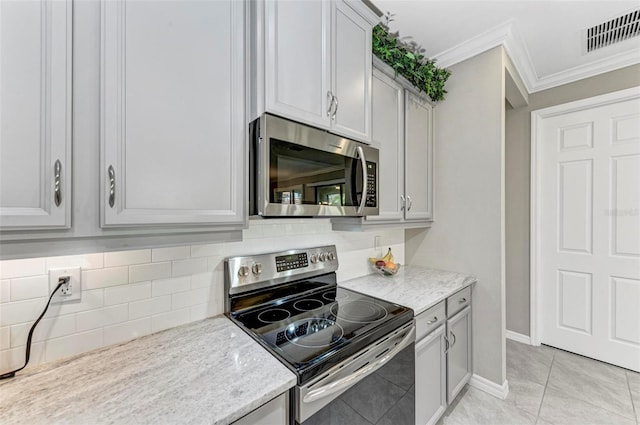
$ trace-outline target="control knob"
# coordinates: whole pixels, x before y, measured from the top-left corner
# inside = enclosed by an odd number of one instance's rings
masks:
[[[248,266],[241,266],[238,271],[238,276],[241,277],[246,277],[248,276],[250,271]]]
[[[334,252],[329,252],[328,255],[328,259],[331,261],[335,260],[335,256]]]
[[[260,263],[254,263],[252,267],[252,271],[254,275],[259,275],[262,271],[262,264]]]
[[[318,259],[318,255],[314,254],[312,256],[311,254],[310,260],[312,264],[313,262],[313,264],[317,263]]]
[[[321,253],[319,256],[320,261],[324,262],[325,261],[327,260],[327,253]]]

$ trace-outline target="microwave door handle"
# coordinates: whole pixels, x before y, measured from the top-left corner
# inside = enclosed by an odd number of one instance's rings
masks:
[[[357,214],[362,214],[364,210],[367,198],[367,177],[368,179],[367,170],[367,165],[365,155],[362,147],[357,145],[356,150],[361,162],[362,168],[362,179],[363,177],[362,183],[363,187],[362,188],[362,195],[360,204],[357,210]]]
[[[415,339],[415,327],[412,328],[397,345],[385,355],[374,362],[345,377],[316,389],[309,392],[303,398],[304,403],[309,403],[328,396],[349,387],[379,369],[384,365],[400,351]]]

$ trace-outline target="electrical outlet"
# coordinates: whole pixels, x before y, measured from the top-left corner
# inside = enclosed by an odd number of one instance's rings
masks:
[[[51,303],[60,303],[75,300],[80,300],[81,296],[81,267],[67,267],[65,268],[49,269],[49,278],[50,294],[58,285],[60,278],[69,277],[69,281],[61,286],[59,290],[55,294],[52,299]]]

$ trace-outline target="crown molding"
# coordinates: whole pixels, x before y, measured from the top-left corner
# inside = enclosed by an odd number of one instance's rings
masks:
[[[576,67],[543,77],[538,76],[524,41],[514,26],[514,22],[510,20],[487,31],[477,36],[467,40],[433,56],[439,67],[449,67],[498,46],[502,46],[513,63],[529,94],[548,89],[632,65],[640,63],[640,48],[618,54],[607,58],[581,65]]]

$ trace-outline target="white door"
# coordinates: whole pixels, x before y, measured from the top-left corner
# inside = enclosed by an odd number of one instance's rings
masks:
[[[539,176],[537,218],[539,273],[535,284],[540,285],[540,342],[640,372],[640,89],[626,91],[534,112],[535,144],[539,152],[538,163]]]
[[[332,84],[335,97],[333,109],[331,128],[335,133],[361,141],[366,142],[371,142],[371,87],[372,65],[372,25],[351,8],[345,1],[339,0],[332,3],[333,10],[332,19]]]
[[[72,21],[72,1],[0,1],[0,229],[66,228],[70,227],[72,169],[71,164],[71,131]]]
[[[379,184],[378,199],[379,215],[366,217],[367,221],[391,220],[398,221],[403,218],[403,205],[401,198],[404,194],[404,90],[399,84],[379,70],[374,69],[373,76],[372,99],[372,114],[373,118],[372,127],[372,145],[380,150],[379,154],[382,159],[379,164],[378,176]]]
[[[406,122],[405,139],[405,161],[406,167],[405,188],[406,198],[405,219],[410,220],[433,220],[433,210],[432,192],[433,184],[433,125],[432,108],[429,103],[410,92],[406,92],[405,105],[405,118]]]
[[[106,226],[157,224],[219,224],[242,223],[244,219],[245,191],[245,130],[244,3],[232,0],[211,1],[189,0],[148,1],[136,0],[117,1],[103,0],[102,4],[101,121],[101,225]]]
[[[330,33],[330,3],[322,0],[292,1],[288,0],[269,0],[264,3],[265,13],[265,60],[266,110],[308,124],[323,128],[330,129],[329,107],[330,75],[329,53]]]

